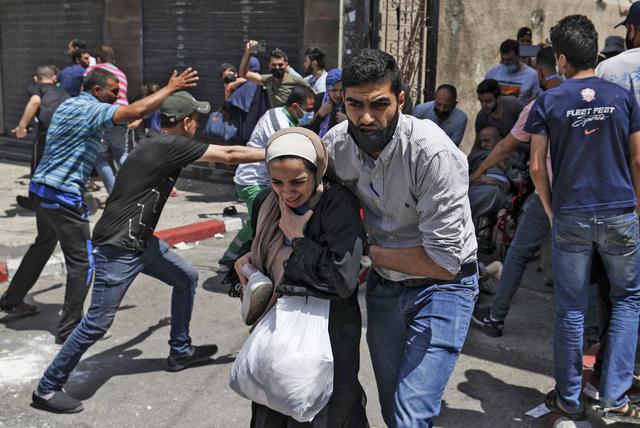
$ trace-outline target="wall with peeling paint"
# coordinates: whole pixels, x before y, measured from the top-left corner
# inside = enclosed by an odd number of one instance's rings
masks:
[[[623,20],[631,0],[474,0],[441,0],[440,7],[437,78],[437,84],[450,83],[458,88],[459,98],[459,106],[469,115],[469,124],[461,147],[466,151],[470,149],[474,136],[475,117],[480,108],[475,91],[477,84],[482,81],[487,70],[499,62],[499,44],[507,38],[515,39],[518,28],[527,26],[533,29],[533,42],[538,43],[549,37],[549,30],[558,20],[567,15],[580,13],[589,17],[594,23],[599,35],[599,49],[603,48],[605,36],[614,35],[624,36],[624,28],[613,29],[614,25]]]

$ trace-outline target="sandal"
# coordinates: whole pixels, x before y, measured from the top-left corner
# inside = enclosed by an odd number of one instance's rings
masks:
[[[99,185],[93,182],[87,182],[84,187],[86,192],[93,192],[98,191],[102,188]]]
[[[599,408],[596,410],[598,415],[602,418],[611,421],[620,422],[630,424],[640,424],[640,408],[633,404],[629,403],[626,405],[627,409],[625,412],[620,412],[615,409],[603,408]]]
[[[547,408],[573,421],[580,421],[589,420],[584,409],[583,409],[578,412],[568,412],[560,407],[557,400],[555,389],[546,394],[544,402]]]

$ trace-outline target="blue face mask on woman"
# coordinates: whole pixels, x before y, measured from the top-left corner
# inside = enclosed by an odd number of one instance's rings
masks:
[[[300,110],[302,111],[303,115],[302,117],[298,119],[298,124],[304,126],[304,125],[308,125],[312,121],[314,116],[314,112],[312,111],[308,112],[299,107]]]

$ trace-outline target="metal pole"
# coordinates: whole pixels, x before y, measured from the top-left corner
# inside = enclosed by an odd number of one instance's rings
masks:
[[[439,30],[439,12],[440,0],[428,0],[428,7],[426,21],[427,49],[426,77],[425,88],[425,97],[427,101],[433,99],[435,92],[437,65],[438,34]]]
[[[339,24],[338,57],[338,68],[342,68],[343,52],[344,25],[344,0],[339,0]]]

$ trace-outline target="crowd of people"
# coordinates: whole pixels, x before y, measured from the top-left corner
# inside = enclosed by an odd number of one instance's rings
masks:
[[[193,346],[189,331],[198,271],[152,234],[182,168],[197,160],[238,164],[234,178],[238,198],[247,204],[249,217],[216,266],[249,309],[244,319],[255,327],[288,296],[304,296],[326,302],[334,371],[332,396],[308,426],[368,427],[365,394],[358,380],[361,319],[357,290],[362,270],[366,269],[367,338],[384,422],[393,427],[428,427],[439,413],[442,397],[472,322],[489,336],[502,337],[506,318],[525,270],[550,237],[556,310],[553,338],[555,388],[544,399],[548,408],[576,422],[587,418],[582,386],[582,352],[592,341],[584,341],[585,324],[597,323],[598,361],[583,391],[597,402],[597,414],[611,420],[640,423],[640,409],[635,405],[634,366],[640,320],[639,223],[640,173],[640,2],[635,2],[623,23],[627,37],[610,36],[599,56],[598,33],[585,15],[568,15],[551,28],[549,40],[534,46],[531,30],[525,26],[499,46],[500,63],[492,67],[475,89],[480,108],[475,117],[474,143],[467,157],[460,149],[469,116],[458,107],[458,89],[448,82],[437,87],[433,100],[412,107],[395,58],[379,50],[365,49],[347,59],[344,68],[326,69],[326,52],[314,46],[304,52],[302,76],[290,66],[287,54],[277,47],[269,53],[268,73],[262,74],[257,54],[266,48],[264,42],[248,40],[238,67],[228,62],[219,66],[225,103],[216,111],[187,92],[200,78],[192,68],[171,75],[166,86],[148,83],[139,100],[128,102],[126,75],[116,66],[114,49],[103,44],[92,58],[83,42],[73,39],[68,47],[73,64],[59,71],[47,64],[37,68],[24,113],[13,133],[23,139],[34,117],[38,122],[28,197],[21,201],[36,212],[37,235],[0,302],[0,309],[20,315],[36,315],[40,308],[24,301],[59,241],[65,257],[67,276],[64,304],[55,339],[62,347],[41,378],[32,396],[34,406],[48,411],[70,413],[81,411],[84,405],[62,389],[86,350],[107,333],[126,291],[138,274],[144,273],[172,286],[168,371],[178,371],[211,358],[216,345]],[[85,194],[95,167],[110,195],[91,235]],[[291,426],[301,422],[251,396],[252,427]],[[508,213],[515,226],[504,259],[487,265],[478,262],[479,252],[491,258],[495,225]],[[205,131],[229,144],[205,144],[194,139],[200,115],[209,114]],[[476,306],[479,290],[490,280],[496,281],[494,302],[488,307]],[[248,290],[249,271],[257,270],[269,279]],[[585,319],[589,306],[598,306],[598,321]],[[91,302],[85,315],[82,307],[91,288]],[[598,293],[588,293],[591,282],[597,284]],[[132,146],[128,134],[140,130]]]

